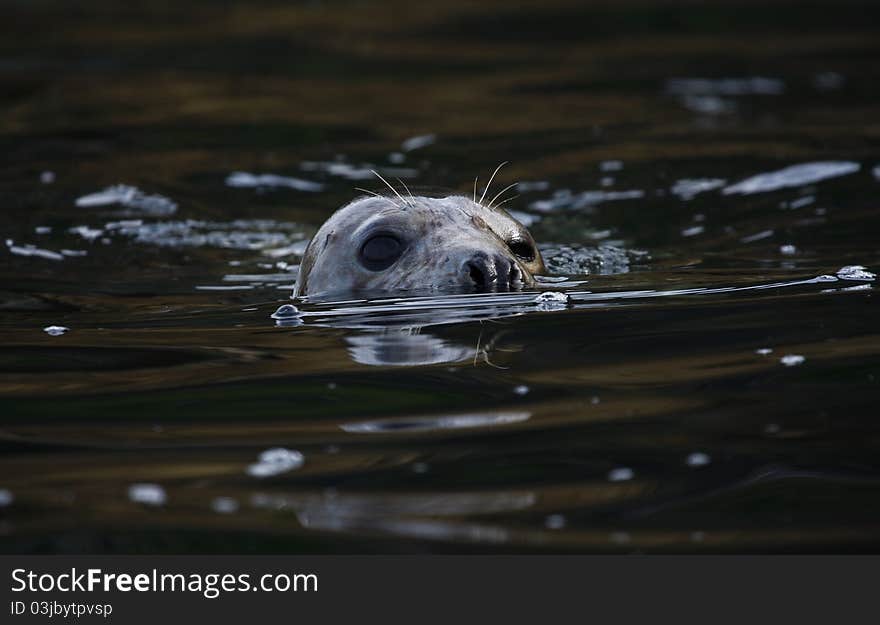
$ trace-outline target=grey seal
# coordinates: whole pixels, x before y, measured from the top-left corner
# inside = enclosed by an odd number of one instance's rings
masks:
[[[492,207],[458,194],[440,198],[421,196],[382,196],[375,194],[355,199],[335,212],[318,230],[305,249],[293,297],[324,298],[346,294],[393,294],[435,292],[458,293],[480,291],[510,291],[534,285],[534,275],[545,272],[544,262],[532,236],[524,226],[499,207]]]

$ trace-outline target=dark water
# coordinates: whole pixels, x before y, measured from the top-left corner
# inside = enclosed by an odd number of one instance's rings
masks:
[[[0,549],[5,552],[832,551],[876,551],[880,534],[880,339],[873,273],[880,267],[880,12],[875,2],[725,2],[678,5],[629,1],[610,3],[287,3],[7,2],[0,48],[2,170],[0,174],[0,477]],[[365,172],[372,166],[417,188],[466,192],[507,159],[494,188],[521,181],[508,208],[527,218],[555,276],[569,279],[528,293],[298,304],[296,317],[270,317],[289,297],[304,241],[331,212],[366,188],[381,189]],[[534,301],[540,290],[567,293],[567,301]],[[56,337],[43,330],[52,325],[69,329]]]

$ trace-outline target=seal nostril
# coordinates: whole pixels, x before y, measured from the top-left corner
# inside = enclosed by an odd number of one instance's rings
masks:
[[[477,287],[481,288],[485,288],[487,284],[486,274],[477,263],[472,261],[467,263],[467,266],[470,278]]]

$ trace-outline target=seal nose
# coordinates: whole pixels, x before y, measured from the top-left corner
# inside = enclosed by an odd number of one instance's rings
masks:
[[[522,273],[517,263],[499,254],[488,254],[484,252],[477,252],[465,263],[464,269],[470,281],[475,285],[478,290],[493,291],[505,291],[522,286]]]

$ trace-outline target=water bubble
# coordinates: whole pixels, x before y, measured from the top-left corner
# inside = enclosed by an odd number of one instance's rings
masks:
[[[279,305],[279,308],[269,316],[276,320],[276,325],[281,326],[292,326],[301,325],[303,322],[298,309],[294,306],[290,304]]]
[[[546,528],[556,530],[561,529],[565,527],[567,523],[566,519],[563,515],[559,514],[553,514],[548,516],[547,516],[544,523]]]
[[[43,184],[51,184],[55,181],[56,177],[55,173],[47,170],[48,171],[43,171],[40,175],[40,182]]]
[[[756,350],[755,349],[755,353],[759,355],[767,355],[771,354],[773,350],[770,348],[760,348]]]
[[[427,473],[430,469],[429,464],[422,462],[415,462],[411,468],[413,472],[419,474],[423,474]]]
[[[804,356],[796,354],[788,354],[779,359],[783,365],[788,367],[800,365],[804,363],[806,359]]]
[[[254,477],[266,477],[273,476],[297,469],[304,464],[304,457],[302,453],[298,451],[282,448],[272,448],[262,452],[258,458],[258,462],[250,465],[246,468],[246,473]]]
[[[160,506],[165,504],[167,500],[166,492],[160,485],[149,483],[137,483],[131,485],[128,490],[128,498],[134,502],[152,506]]]
[[[609,481],[614,482],[628,481],[634,478],[634,472],[631,468],[625,467],[620,467],[613,469],[609,472],[607,477]]]
[[[792,255],[796,254],[797,250],[795,246],[790,244],[780,246],[779,251],[784,255]]]
[[[43,329],[44,332],[51,336],[60,336],[64,334],[69,331],[69,328],[62,326],[51,325],[44,328]]]
[[[0,507],[5,507],[10,505],[14,500],[14,496],[10,490],[4,488],[0,488]]]
[[[695,226],[691,227],[681,230],[681,235],[685,237],[689,237],[698,235],[704,232],[704,227],[700,225]]]
[[[523,396],[529,393],[530,389],[528,386],[524,385],[519,385],[515,387],[514,386],[513,392],[517,395]]]

